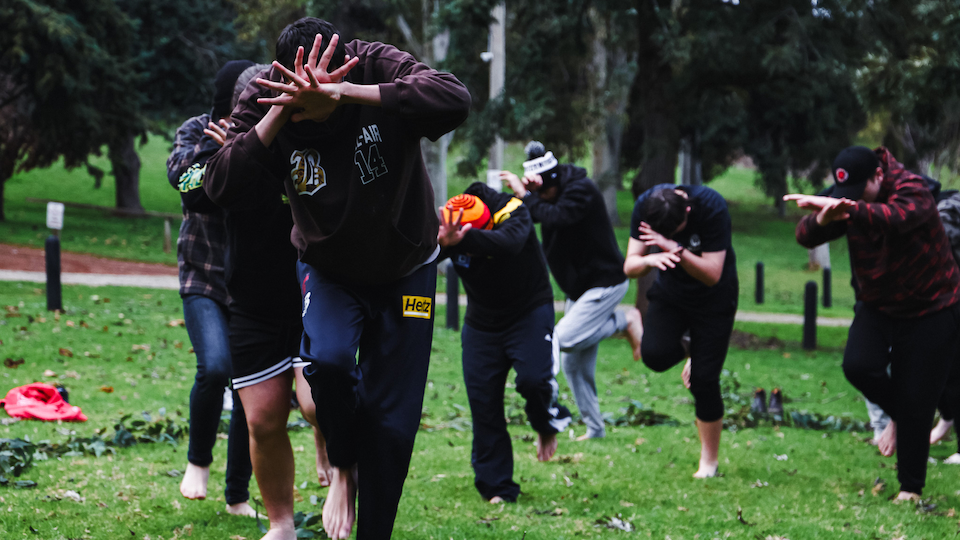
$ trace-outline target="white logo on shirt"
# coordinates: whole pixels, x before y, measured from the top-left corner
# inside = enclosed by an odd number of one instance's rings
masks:
[[[360,172],[361,182],[367,184],[376,178],[382,176],[388,172],[386,164],[376,143],[383,143],[379,128],[376,124],[372,124],[362,128],[356,142],[354,160]]]
[[[305,317],[308,308],[310,304],[311,294],[311,292],[307,292],[305,296],[303,301],[304,305],[301,317]]]

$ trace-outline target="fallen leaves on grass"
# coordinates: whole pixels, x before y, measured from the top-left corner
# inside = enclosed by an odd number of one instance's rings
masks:
[[[878,477],[875,481],[872,489],[871,490],[873,496],[877,496],[881,493],[886,489],[886,482],[882,478]]]
[[[25,362],[24,358],[19,358],[15,359],[9,358],[5,358],[4,363],[3,361],[4,366],[8,368],[15,369],[24,364]]]
[[[48,369],[43,372],[43,377],[51,378],[52,377],[56,377],[57,373],[52,370]]]
[[[108,386],[104,385],[99,388],[99,391],[106,393],[113,393],[114,389],[112,386]]]
[[[173,319],[167,323],[167,326],[172,327],[181,327],[185,326],[185,322],[184,319]]]

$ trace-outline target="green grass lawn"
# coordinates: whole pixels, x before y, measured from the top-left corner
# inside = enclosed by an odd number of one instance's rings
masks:
[[[679,367],[659,375],[632,361],[624,341],[603,341],[596,371],[601,410],[616,419],[630,400],[673,418],[675,425],[609,426],[607,439],[576,443],[563,433],[557,458],[545,464],[534,460],[533,431],[521,425],[512,425],[517,479],[523,491],[518,503],[492,506],[482,501],[471,484],[469,417],[460,364],[459,334],[437,327],[435,333],[423,423],[397,519],[395,539],[569,539],[587,537],[681,539],[948,538],[957,534],[958,470],[944,464],[930,465],[923,509],[892,505],[887,499],[896,493],[895,459],[882,457],[864,441],[867,432],[817,431],[770,425],[724,432],[721,447],[721,477],[704,481],[692,480],[699,451],[690,394],[680,386]],[[160,413],[184,423],[195,362],[184,327],[169,324],[183,317],[177,293],[127,288],[65,286],[65,312],[58,318],[46,311],[43,293],[35,284],[0,283],[0,358],[24,359],[18,368],[0,367],[0,389],[36,381],[62,382],[69,388],[72,403],[81,406],[90,419],[81,425],[24,421],[0,424],[0,437],[63,442],[69,437],[113,436],[113,425],[123,414]],[[185,440],[175,447],[160,442],[117,449],[115,454],[52,457],[39,461],[16,480],[37,482],[35,488],[0,487],[0,539],[194,539],[260,538],[254,520],[225,515],[222,495],[225,440],[217,444],[208,500],[188,502],[178,494],[179,476],[186,462]],[[801,327],[738,323],[736,330],[757,336],[751,349],[731,347],[723,380],[731,409],[757,386],[783,388],[787,409],[866,420],[863,402],[840,372],[844,329],[821,329],[819,351],[805,352],[799,346]],[[291,431],[297,468],[296,509],[303,512],[320,511],[312,502],[325,496],[314,475],[309,431]],[[932,456],[941,459],[955,451],[955,441],[933,447]],[[617,516],[631,525],[633,532],[611,529],[602,524]],[[521,402],[510,384],[507,410]],[[560,376],[561,396],[570,404],[569,390]],[[873,494],[878,477],[887,487]],[[444,321],[443,306],[437,307],[437,321]],[[575,424],[575,435],[586,429]]]

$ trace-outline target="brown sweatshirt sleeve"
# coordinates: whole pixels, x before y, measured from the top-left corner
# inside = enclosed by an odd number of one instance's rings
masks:
[[[452,74],[438,71],[418,61],[411,55],[392,46],[381,43],[369,43],[356,41],[352,43],[364,64],[364,83],[377,82],[381,92],[381,106],[385,111],[399,115],[409,121],[410,126],[417,134],[434,140],[457,127],[466,119],[470,109],[471,97],[466,87]]]

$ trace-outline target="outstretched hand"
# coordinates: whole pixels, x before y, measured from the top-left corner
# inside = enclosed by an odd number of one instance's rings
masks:
[[[271,98],[259,98],[258,103],[283,106],[298,110],[291,117],[292,121],[312,120],[321,122],[327,119],[340,103],[342,95],[342,79],[358,62],[358,58],[346,58],[344,65],[328,73],[328,68],[339,39],[338,35],[334,35],[323,54],[319,53],[323,36],[317,34],[306,64],[303,63],[304,51],[303,47],[298,48],[294,64],[295,72],[289,70],[277,61],[273,61],[273,66],[281,72],[289,82],[283,83],[258,78],[257,82],[262,86],[280,92],[279,96]]]
[[[443,248],[454,246],[460,243],[467,232],[472,229],[472,224],[468,223],[461,226],[463,211],[461,207],[456,213],[456,217],[454,217],[454,208],[448,205],[445,212],[445,207],[439,207],[440,215],[440,225],[437,238],[439,245]]]
[[[220,146],[224,146],[227,132],[231,126],[229,122],[225,119],[219,119],[219,125],[212,122],[208,122],[208,128],[203,131],[206,135],[210,137]]]
[[[857,202],[844,198],[837,198],[798,194],[788,194],[783,197],[783,201],[796,201],[799,208],[807,209],[817,213],[816,220],[819,225],[825,225],[831,222],[841,220],[845,220],[850,218],[850,211],[857,206]]]
[[[661,234],[652,229],[650,225],[645,222],[641,222],[638,228],[640,233],[639,240],[643,241],[645,245],[649,247],[653,246],[657,246],[664,252],[677,251],[680,246],[678,242],[668,239]]]

